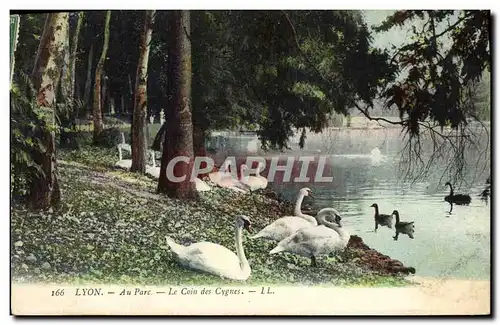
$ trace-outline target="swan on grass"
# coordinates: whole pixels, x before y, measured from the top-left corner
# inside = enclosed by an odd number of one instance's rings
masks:
[[[264,228],[251,238],[253,239],[258,238],[263,238],[273,240],[280,241],[296,232],[297,231],[302,228],[309,227],[317,225],[317,220],[312,216],[302,213],[301,208],[302,203],[305,196],[312,196],[312,191],[308,188],[302,188],[299,192],[295,205],[294,212],[295,216],[286,216],[278,219]]]
[[[162,169],[158,166],[156,166],[156,161],[155,152],[150,150],[152,162],[152,166],[148,165],[146,167],[145,173],[157,179],[159,179],[160,175],[160,169]]]
[[[122,148],[123,147],[118,146],[119,156],[119,161],[116,162],[114,166],[120,168],[128,170],[130,169],[132,164],[132,160],[130,159],[123,159]]]
[[[275,254],[281,252],[287,252],[311,258],[311,266],[317,267],[316,257],[320,255],[324,255],[337,252],[344,250],[348,243],[351,235],[342,227],[340,214],[334,208],[326,208],[319,211],[317,216],[318,226],[302,228],[295,233],[279,242],[277,246],[269,254]],[[334,217],[335,223],[331,222],[325,218],[330,215]]]
[[[219,171],[211,173],[209,175],[210,180],[218,186],[224,188],[226,188],[239,193],[248,193],[249,187],[236,178],[233,177],[230,172],[228,172],[230,165],[230,161],[226,160],[222,167],[222,171]]]
[[[185,267],[216,275],[224,278],[243,281],[247,280],[250,276],[251,270],[249,263],[245,255],[243,245],[243,238],[242,230],[251,231],[251,225],[250,220],[247,216],[241,215],[235,217],[235,231],[236,253],[221,245],[210,242],[200,242],[185,246],[177,244],[173,239],[166,237],[167,243],[170,248],[176,256],[180,264]]]
[[[259,169],[263,166],[260,162],[259,164],[255,176],[245,176],[245,172],[249,170],[248,166],[246,164],[242,164],[240,167],[241,179],[241,183],[245,184],[252,191],[254,191],[260,189],[266,188],[268,183],[267,179],[259,175]]]
[[[151,151],[152,159],[152,166],[146,166],[146,174],[147,174],[157,179],[159,179],[161,167],[156,165],[155,155],[154,151]],[[195,178],[194,183],[195,181],[195,186],[197,191],[210,191],[211,187],[199,178]]]
[[[119,149],[120,148],[122,150],[128,151],[130,155],[132,152],[131,145],[126,143],[125,138],[125,136],[123,132],[121,132],[122,142],[117,145]]]

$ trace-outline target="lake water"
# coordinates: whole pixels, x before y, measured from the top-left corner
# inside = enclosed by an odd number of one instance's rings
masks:
[[[486,180],[490,173],[489,150],[481,167],[476,167],[474,158],[479,154],[471,149],[465,153],[470,165],[461,181],[455,187],[455,193],[467,193],[473,198],[470,206],[460,206],[454,205],[452,213],[448,213],[450,206],[443,198],[449,194],[449,188],[443,185],[449,179],[441,178],[445,166],[438,164],[432,167],[428,176],[415,182],[405,181],[399,171],[401,155],[399,151],[403,145],[398,130],[353,131],[336,131],[326,134],[308,137],[306,151],[328,156],[329,176],[333,176],[332,183],[290,183],[274,182],[269,185],[287,199],[294,200],[300,187],[309,187],[314,191],[315,200],[305,200],[316,208],[335,207],[343,216],[343,225],[352,234],[359,235],[367,245],[416,269],[416,275],[427,276],[485,279],[490,279],[490,204],[480,199],[480,194],[484,188]],[[402,221],[415,221],[415,238],[411,239],[401,233],[397,242],[393,240],[394,230],[383,227],[374,232],[374,208],[369,207],[374,203],[378,203],[381,213],[389,214],[398,209]],[[301,150],[295,149],[279,156],[300,155]],[[380,147],[380,156],[372,155],[370,151]],[[487,150],[489,145],[485,138],[482,142]]]

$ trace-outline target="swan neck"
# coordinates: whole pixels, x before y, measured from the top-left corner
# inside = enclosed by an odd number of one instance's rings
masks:
[[[250,267],[247,258],[246,258],[243,246],[243,240],[242,227],[235,225],[235,238],[237,255],[239,259],[242,272],[248,272],[250,271]]]
[[[300,193],[296,201],[294,212],[296,217],[297,216],[300,217],[314,224],[317,224],[317,222],[315,218],[309,215],[305,214],[302,213],[301,208],[302,203],[305,196],[303,193]]]
[[[397,223],[401,222],[400,221],[399,214],[397,213],[395,214],[396,222]]]
[[[450,195],[453,195],[454,191],[452,185],[450,183],[446,184],[450,187]]]
[[[126,143],[124,134],[125,133],[121,132],[122,139],[122,143],[125,144]]]
[[[375,216],[378,216],[379,215],[379,211],[378,206],[373,207],[375,208]]]
[[[119,160],[121,161],[123,159],[122,156],[122,151],[121,147],[118,147],[119,153]]]
[[[318,223],[325,225],[327,227],[332,229],[336,231],[343,240],[348,240],[350,236],[343,228],[338,226],[336,223],[326,220],[326,215],[320,215],[316,218],[318,218]]]

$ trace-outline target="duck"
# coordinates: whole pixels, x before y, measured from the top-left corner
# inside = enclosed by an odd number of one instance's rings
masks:
[[[294,216],[285,216],[278,219],[261,230],[255,235],[250,238],[253,239],[262,238],[276,241],[280,241],[291,235],[300,229],[306,227],[317,226],[317,220],[312,216],[302,213],[301,208],[302,203],[305,196],[313,197],[312,192],[309,188],[302,188],[299,192],[295,203]]]
[[[116,162],[114,166],[120,168],[128,170],[130,169],[132,164],[132,160],[130,159],[123,159],[122,151],[122,147],[120,146],[118,146],[119,156],[119,161]]]
[[[491,176],[489,176],[486,181],[486,185],[484,189],[481,193],[481,199],[484,201],[488,201],[488,199],[491,194]]]
[[[462,205],[468,205],[471,203],[471,199],[470,195],[464,194],[454,194],[454,191],[452,186],[450,182],[446,182],[445,185],[450,187],[450,194],[447,196],[445,196],[444,200],[450,204],[451,208],[450,213],[453,208],[453,204]]]
[[[399,211],[395,210],[394,210],[392,214],[395,215],[396,220],[395,227],[396,233],[394,237],[393,238],[394,240],[398,240],[399,234],[402,233],[407,235],[412,239],[414,239],[414,222],[406,222],[400,221]]]
[[[317,215],[318,226],[308,227],[300,229],[295,233],[279,242],[277,246],[269,254],[275,254],[281,252],[287,252],[311,258],[311,267],[317,267],[317,263],[316,258],[320,255],[325,255],[338,252],[343,251],[349,242],[350,236],[349,232],[342,227],[340,214],[333,208],[323,208]],[[328,221],[326,218],[329,214],[335,217],[333,222]]]
[[[232,251],[222,245],[206,241],[194,243],[188,246],[178,244],[171,238],[166,235],[166,241],[168,246],[174,254],[180,265],[187,268],[215,275],[227,279],[243,281],[247,280],[251,274],[251,268],[245,254],[243,244],[243,229],[251,232],[251,223],[249,217],[244,215],[239,215],[235,217],[234,225],[236,249],[236,254]]]
[[[375,208],[374,220],[375,218],[375,233],[377,230],[379,225],[381,226],[385,226],[391,229],[392,229],[392,222],[393,216],[391,215],[383,214],[379,214],[379,208],[377,203],[375,203],[370,206]]]

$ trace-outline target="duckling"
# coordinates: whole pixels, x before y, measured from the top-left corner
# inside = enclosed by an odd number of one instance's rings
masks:
[[[378,204],[375,203],[370,206],[375,208],[375,213],[374,217],[375,221],[375,232],[377,231],[378,227],[378,225],[383,226],[385,226],[391,229],[392,229],[392,219],[393,219],[392,215],[383,214],[379,214],[379,211]]]
[[[395,226],[396,234],[393,238],[394,240],[398,240],[399,233],[405,234],[412,239],[414,239],[414,222],[404,222],[400,221],[399,212],[395,209],[392,214],[396,216],[396,221]]]

